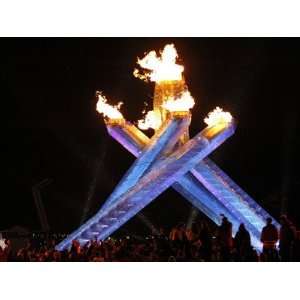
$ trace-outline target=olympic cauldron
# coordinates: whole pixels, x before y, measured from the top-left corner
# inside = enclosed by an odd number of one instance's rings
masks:
[[[194,137],[190,139],[188,130],[191,120],[191,114],[190,110],[194,104],[194,100],[188,90],[182,74],[184,68],[176,63],[177,53],[174,45],[167,45],[159,58],[153,50],[143,59],[138,61],[140,67],[149,71],[142,74],[135,70],[134,75],[139,78],[154,81],[155,85],[153,101],[153,110],[147,113],[144,120],[139,120],[139,127],[143,129],[154,128],[154,135],[150,138],[132,123],[127,121],[119,111],[121,105],[113,106],[109,105],[106,98],[100,92],[97,110],[105,115],[105,121],[108,133],[126,149],[137,158],[125,174],[98,212],[56,246],[56,250],[63,250],[70,247],[73,240],[77,240],[82,246],[91,240],[104,240],[108,237],[167,189],[171,187],[218,225],[221,222],[220,215],[225,215],[233,223],[233,235],[237,231],[240,223],[244,223],[251,235],[252,244],[257,250],[261,250],[260,234],[266,218],[271,216],[260,206],[211,160],[207,157],[236,131],[234,121],[229,113],[217,107],[205,120],[207,126]]]

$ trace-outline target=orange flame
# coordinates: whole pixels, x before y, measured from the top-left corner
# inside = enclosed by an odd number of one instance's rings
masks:
[[[208,115],[204,120],[205,123],[209,126],[214,126],[220,124],[227,124],[231,122],[232,120],[232,115],[228,112],[224,112],[222,108],[218,107],[216,107],[213,111],[208,114]]]
[[[150,80],[151,81],[158,82],[165,81],[182,80],[182,74],[184,67],[175,63],[178,56],[177,52],[175,48],[174,44],[169,44],[164,47],[163,51],[160,52],[161,56],[159,57],[154,50],[149,52],[143,59],[138,59],[137,64],[143,69],[145,69],[141,75],[140,70],[136,69],[134,70],[133,75],[136,77],[146,81]]]
[[[107,101],[106,97],[101,93],[99,93],[98,96],[98,101],[96,106],[96,110],[104,115],[104,117],[108,117],[110,119],[123,119],[123,116],[119,110],[121,106],[124,103],[120,102],[114,106],[108,104]]]
[[[171,112],[178,111],[187,111],[192,108],[195,104],[194,98],[191,95],[189,91],[184,91],[180,96],[176,98],[174,97],[169,97],[162,106],[166,109]]]
[[[161,121],[159,113],[156,113],[156,112],[152,110],[153,111],[148,111],[144,118],[145,119],[138,120],[138,127],[143,130],[147,130],[147,129],[151,128],[155,130],[159,128],[161,125]]]

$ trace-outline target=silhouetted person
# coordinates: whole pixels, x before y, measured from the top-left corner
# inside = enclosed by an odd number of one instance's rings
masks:
[[[74,240],[73,239],[71,248],[70,253],[70,257],[71,261],[79,261],[80,253],[80,243],[76,240]]]
[[[285,215],[281,215],[280,220],[281,226],[279,236],[279,253],[282,261],[291,261],[292,257],[293,249],[296,238],[296,232],[295,228]]]
[[[220,249],[221,260],[224,261],[228,261],[230,260],[230,256],[232,245],[232,223],[226,218],[228,217],[223,216],[221,225],[219,226],[218,231],[218,236],[217,236]]]
[[[167,239],[167,236],[164,228],[162,227],[160,227],[158,233],[157,237],[161,239]]]
[[[263,244],[263,251],[264,259],[267,260],[277,260],[276,242],[277,244],[279,237],[278,231],[274,224],[272,224],[272,219],[267,217],[266,222],[266,226],[262,228],[261,237],[261,241]]]
[[[252,249],[251,244],[251,240],[249,232],[248,232],[243,223],[241,223],[237,232],[234,239],[234,242],[238,257],[239,260],[244,261],[246,260],[247,255]]]
[[[201,224],[200,232],[199,237],[201,242],[200,253],[201,251],[201,256],[205,261],[209,261],[211,260],[212,248],[212,234],[210,229],[206,221],[203,221]]]
[[[193,243],[198,241],[199,240],[200,232],[200,227],[199,223],[192,223],[190,229],[186,228],[186,234],[187,240],[193,244]]]

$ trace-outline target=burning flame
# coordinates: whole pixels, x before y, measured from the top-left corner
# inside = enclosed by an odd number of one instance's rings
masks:
[[[195,103],[195,102],[189,91],[185,91],[178,97],[171,97],[167,98],[165,102],[163,103],[162,107],[171,112],[183,112],[187,111],[193,107]],[[157,130],[161,125],[161,120],[160,113],[152,110],[148,111],[144,118],[138,121],[138,127],[143,130],[146,130],[150,128]]]
[[[146,81],[150,80],[151,81],[158,82],[165,81],[182,80],[182,74],[184,67],[175,63],[178,56],[177,52],[175,48],[174,44],[169,44],[164,47],[163,51],[160,52],[161,56],[159,57],[154,50],[149,52],[143,59],[138,59],[137,64],[143,69],[150,70],[148,71],[143,70],[141,75],[140,70],[136,69],[134,70],[133,75],[136,77]]]
[[[214,126],[220,124],[226,124],[231,122],[232,120],[232,115],[228,112],[224,112],[222,108],[218,107],[216,107],[213,111],[208,114],[208,117],[205,118],[204,121],[208,126]]]
[[[189,91],[185,91],[177,98],[173,97],[169,97],[162,106],[166,109],[171,112],[178,111],[187,111],[193,107],[195,103],[194,99],[191,95]]]
[[[106,97],[101,93],[98,93],[98,100],[96,108],[98,112],[103,114],[105,118],[106,117],[108,117],[110,119],[123,119],[123,116],[119,110],[121,106],[124,103],[120,102],[114,106],[108,104],[107,101]]]
[[[157,130],[161,125],[161,121],[159,113],[156,112],[152,110],[153,111],[148,111],[144,119],[138,120],[138,127],[143,130],[146,130],[150,128]]]

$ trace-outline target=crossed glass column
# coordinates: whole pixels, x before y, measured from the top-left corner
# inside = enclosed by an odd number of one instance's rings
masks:
[[[252,243],[257,249],[261,246],[259,240],[260,232],[264,224],[264,219],[270,215],[243,191],[222,171],[210,160],[206,157],[216,148],[234,133],[235,127],[233,123],[225,124],[218,124],[206,128],[193,138],[183,145],[179,146],[177,142],[189,126],[190,118],[189,114],[178,115],[174,113],[168,118],[154,136],[150,139],[133,125],[123,120],[107,122],[108,133],[119,142],[137,158],[97,214],[72,233],[56,247],[59,251],[69,247],[74,239],[83,244],[92,239],[103,240],[110,235],[152,201],[166,189],[171,186],[216,223],[220,224],[220,214],[226,215],[233,224],[233,232],[235,233],[240,223],[244,223],[251,233]]]

